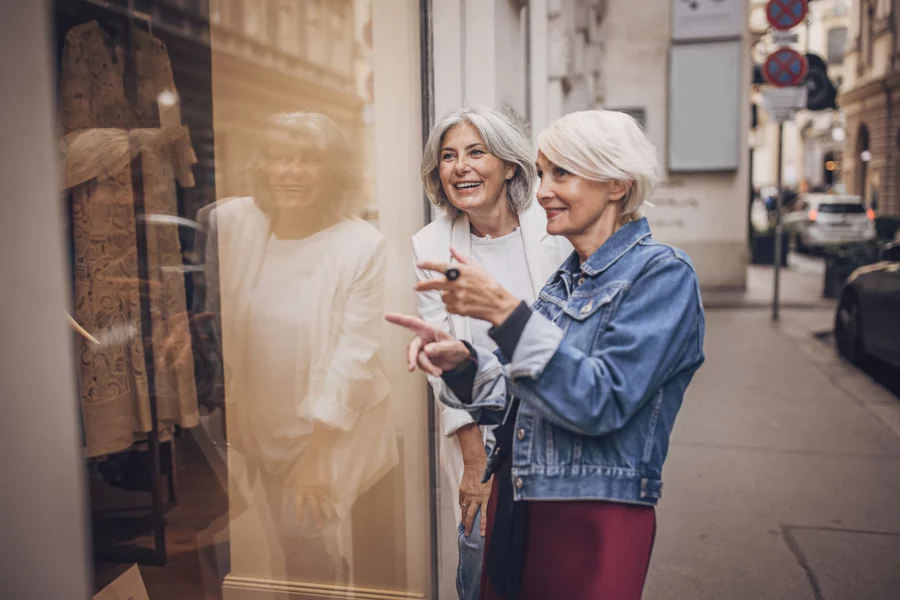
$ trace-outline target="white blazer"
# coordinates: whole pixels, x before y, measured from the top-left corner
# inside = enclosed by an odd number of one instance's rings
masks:
[[[566,239],[546,234],[547,221],[545,212],[534,199],[519,215],[520,229],[522,233],[528,269],[536,298],[548,279],[572,252],[572,246]],[[450,245],[467,256],[472,254],[469,220],[464,212],[453,220],[445,213],[414,235],[412,240],[415,263],[425,260],[451,262]],[[464,469],[461,446],[455,434],[458,429],[474,421],[467,411],[441,406],[441,428],[440,461],[452,484],[458,489],[461,483]],[[418,310],[420,318],[432,325],[440,327],[458,339],[472,343],[469,317],[447,314],[439,291],[418,292]],[[439,275],[415,267],[418,281]],[[461,520],[460,507],[453,503],[457,522]]]
[[[284,336],[300,336],[300,344],[310,349],[308,363],[299,364],[296,385],[296,441],[299,448],[315,423],[335,432],[335,440],[319,468],[325,474],[339,518],[346,519],[356,499],[398,463],[399,457],[389,401],[390,386],[379,360],[380,336],[382,331],[386,257],[384,236],[373,227],[359,219],[347,220],[317,235],[318,260],[297,266],[296,277],[308,282],[304,306],[309,316],[302,331],[285,331]],[[219,309],[221,316],[229,442],[232,449],[255,457],[254,437],[262,434],[250,427],[255,403],[247,384],[247,367],[254,359],[254,349],[248,346],[249,306],[271,232],[271,220],[247,196],[224,203],[212,210],[207,248],[207,268],[208,303],[212,310]],[[272,472],[290,473],[292,464],[266,465]]]

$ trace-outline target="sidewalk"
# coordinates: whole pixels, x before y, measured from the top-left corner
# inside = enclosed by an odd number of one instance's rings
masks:
[[[822,259],[791,253],[788,259],[788,266],[781,269],[780,304],[782,308],[834,308],[834,301],[822,297],[825,267]],[[705,308],[758,308],[771,307],[774,287],[774,268],[770,266],[749,265],[747,272],[747,289],[742,291],[709,289],[702,290]]]
[[[690,387],[675,428],[665,472],[666,490],[658,511],[659,528],[644,600],[890,600],[900,596],[900,400],[839,358],[832,348],[812,334],[830,329],[835,302],[821,299],[821,275],[817,261],[801,257],[798,265],[784,272],[782,319],[775,325],[766,310],[771,301],[771,268],[750,267],[748,290],[742,294],[706,292],[707,319],[706,362]]]

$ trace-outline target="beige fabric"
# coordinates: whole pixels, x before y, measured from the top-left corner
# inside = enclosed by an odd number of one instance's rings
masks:
[[[141,30],[133,29],[138,94],[131,103],[126,96],[126,52],[93,21],[73,28],[66,36],[60,86],[60,116],[65,186],[71,190],[75,272],[74,293],[74,317],[102,343],[98,348],[79,341],[78,372],[86,438],[85,455],[95,456],[124,450],[151,428],[145,350],[153,344],[155,383],[160,429],[169,431],[174,424],[193,428],[199,421],[193,366],[190,347],[180,244],[176,225],[147,225],[146,230],[152,334],[141,330],[134,200],[131,160],[139,160],[145,214],[177,215],[175,180],[187,187],[195,185],[190,167],[196,160],[187,129],[180,124],[180,109],[165,44]]]

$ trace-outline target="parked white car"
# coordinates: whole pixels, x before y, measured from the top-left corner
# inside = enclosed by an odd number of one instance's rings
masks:
[[[792,236],[799,251],[822,248],[828,245],[869,241],[874,240],[876,236],[874,211],[866,208],[859,196],[824,194],[801,194],[794,207],[784,218],[785,228],[792,232]]]

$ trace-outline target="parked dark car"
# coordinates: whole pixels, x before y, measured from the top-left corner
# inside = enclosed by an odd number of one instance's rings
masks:
[[[900,241],[884,246],[881,250],[878,262],[857,269],[850,275],[842,291],[835,320],[835,337],[840,354],[857,365],[870,355],[900,370]]]

